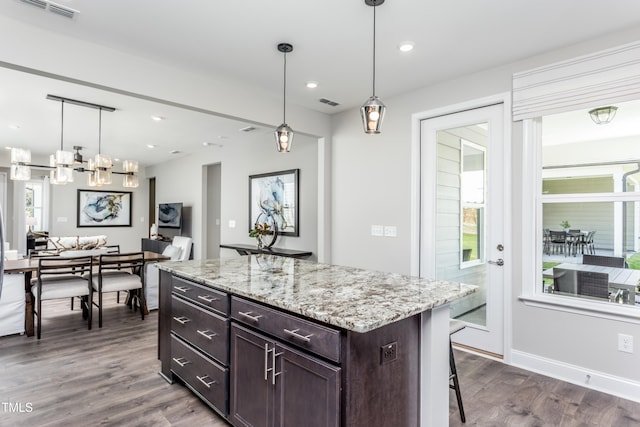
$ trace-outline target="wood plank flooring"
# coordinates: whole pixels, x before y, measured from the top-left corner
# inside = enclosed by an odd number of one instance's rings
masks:
[[[79,310],[70,311],[69,301],[47,301],[44,305],[42,340],[24,336],[0,337],[0,426],[208,426],[221,427],[229,425],[184,387],[178,384],[170,385],[158,375],[159,365],[157,358],[157,311],[151,312],[144,320],[122,304],[116,304],[114,295],[107,295],[103,329],[97,329],[97,310],[93,329],[89,332]],[[528,372],[470,354],[456,351],[457,362],[468,426],[640,426],[640,404],[624,400]],[[450,426],[462,426],[452,390],[450,396]]]

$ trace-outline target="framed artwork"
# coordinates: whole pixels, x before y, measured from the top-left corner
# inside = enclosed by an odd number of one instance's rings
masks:
[[[78,190],[77,207],[77,227],[102,227],[131,226],[132,220],[131,202],[132,196],[132,192],[122,192],[91,190]]]
[[[263,223],[275,223],[279,235],[292,236],[299,236],[299,211],[298,207],[299,191],[299,169],[293,169],[284,171],[260,174],[249,176],[249,232],[255,226],[256,222]]]

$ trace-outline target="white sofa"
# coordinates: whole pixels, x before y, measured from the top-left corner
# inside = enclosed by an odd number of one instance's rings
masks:
[[[0,336],[16,334],[23,334],[25,331],[25,293],[24,274],[5,274],[3,277],[2,293],[0,297]]]
[[[159,279],[159,271],[155,263],[147,263],[144,276],[145,284],[145,298],[148,310],[158,309]],[[171,245],[167,246],[163,252],[163,255],[170,257],[172,261],[181,261],[188,260],[191,252],[192,242],[192,238],[181,236],[175,236],[172,241]]]

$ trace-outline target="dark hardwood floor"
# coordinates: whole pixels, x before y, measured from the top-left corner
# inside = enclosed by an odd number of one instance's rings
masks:
[[[180,384],[170,385],[158,375],[157,346],[157,311],[152,312],[142,321],[138,314],[115,302],[115,295],[108,295],[103,328],[88,331],[79,311],[70,312],[69,301],[49,301],[44,306],[42,339],[38,341],[35,337],[15,336],[0,337],[0,426],[209,426],[220,427],[229,425]],[[628,401],[548,378],[467,353],[456,351],[457,360],[468,426],[640,426],[640,404]],[[462,426],[452,390],[450,400],[451,426]]]

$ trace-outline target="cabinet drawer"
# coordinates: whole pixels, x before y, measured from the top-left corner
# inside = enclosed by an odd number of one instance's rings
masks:
[[[229,314],[229,308],[228,297],[226,293],[202,286],[181,278],[173,276],[172,281],[172,292],[196,303],[210,308],[219,312],[225,316]]]
[[[227,400],[228,378],[228,370],[207,358],[179,339],[172,335],[171,344],[171,370],[194,390],[226,416],[228,413]]]
[[[225,365],[228,364],[228,354],[227,350],[228,336],[228,320],[195,305],[174,296],[172,296],[172,307],[171,330],[186,340],[210,355]]]
[[[340,362],[340,332],[336,330],[269,308],[259,304],[235,297],[231,297],[231,314],[232,318],[271,334],[282,340],[327,358],[336,362]]]

